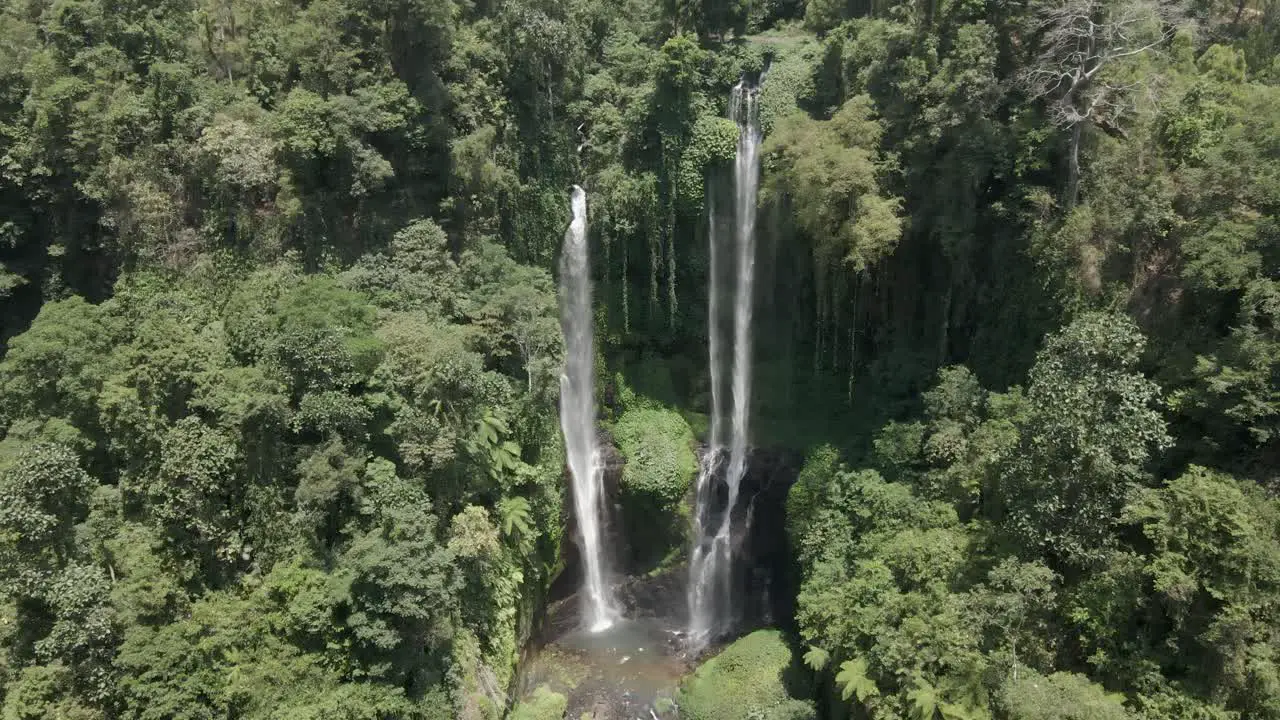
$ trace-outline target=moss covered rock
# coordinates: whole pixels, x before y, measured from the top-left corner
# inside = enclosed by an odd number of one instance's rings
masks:
[[[807,675],[797,662],[791,645],[779,630],[760,630],[740,639],[703,665],[683,682],[679,696],[682,720],[742,720],[746,718],[759,718],[763,720],[803,720],[816,717],[811,704],[803,699],[809,696],[811,688]]]
[[[650,495],[668,504],[679,503],[688,489],[697,469],[697,459],[693,449],[695,441],[691,428],[681,415],[673,410],[650,408],[639,408],[626,411],[614,426],[614,436],[620,450],[627,461],[622,478],[624,489]]]
[[[518,703],[513,709],[508,720],[562,720],[566,713],[568,702],[564,695],[554,692],[546,684],[538,687],[530,697]]]
[[[626,462],[621,477],[620,498],[632,569],[638,571],[649,569],[665,557],[683,547],[688,513],[683,502],[697,474],[697,459],[694,451],[695,439],[692,429],[680,414],[672,410],[649,407],[627,409],[612,428],[615,441]]]

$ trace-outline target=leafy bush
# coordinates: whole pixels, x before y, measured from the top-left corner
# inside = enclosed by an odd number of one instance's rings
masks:
[[[683,206],[692,213],[700,210],[705,196],[704,188],[706,171],[715,166],[731,163],[735,158],[739,132],[737,124],[731,120],[714,114],[704,114],[697,119],[692,128],[692,138],[685,148],[677,176],[677,193]]]
[[[1046,677],[1027,670],[1019,678],[1006,684],[1002,699],[1009,717],[1019,720],[1126,720],[1132,717],[1123,705],[1124,695],[1108,693],[1100,686],[1077,674],[1059,672]]]
[[[628,541],[632,562],[638,567],[649,566],[683,544],[686,512],[682,502],[697,472],[697,459],[693,449],[695,440],[692,430],[682,416],[672,410],[653,408],[636,408],[625,411],[613,428],[615,441],[626,461],[621,478],[621,493],[624,525],[628,530]]]
[[[812,702],[793,699],[775,707],[763,714],[763,720],[817,720],[818,715]]]
[[[781,632],[776,630],[760,630],[740,639],[703,665],[682,684],[679,696],[680,715],[687,720],[741,720],[747,717],[758,717],[773,720],[796,720],[816,717],[808,703],[794,698],[791,693],[807,688],[807,682],[795,659],[791,646]],[[811,710],[807,715],[802,712],[802,707]]]
[[[651,496],[667,505],[678,503],[685,493],[697,469],[697,459],[693,450],[694,439],[692,431],[683,417],[673,410],[640,408],[624,413],[613,428],[615,439],[627,463],[622,476],[623,486],[627,491]]]
[[[508,720],[561,720],[564,716],[567,709],[567,699],[564,695],[554,692],[546,684],[537,688],[529,699],[522,701],[516,705]]]

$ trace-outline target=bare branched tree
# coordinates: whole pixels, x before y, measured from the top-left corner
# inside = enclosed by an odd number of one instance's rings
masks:
[[[1046,0],[1037,13],[1041,50],[1037,60],[1019,74],[1020,85],[1033,97],[1047,99],[1053,125],[1070,130],[1069,171],[1065,201],[1069,209],[1076,204],[1080,172],[1079,151],[1083,127],[1090,122],[1112,133],[1121,133],[1118,120],[1133,110],[1138,99],[1154,92],[1154,78],[1141,78],[1117,83],[1107,69],[1144,53],[1159,52],[1178,30],[1191,22],[1183,0]]]

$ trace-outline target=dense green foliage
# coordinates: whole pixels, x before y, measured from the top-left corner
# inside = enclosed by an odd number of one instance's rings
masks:
[[[614,439],[627,462],[622,474],[622,483],[627,491],[650,496],[667,508],[674,510],[690,487],[692,476],[697,471],[697,460],[693,449],[694,435],[687,422],[675,411],[643,407],[626,411],[612,427]]]
[[[699,413],[706,414],[707,211],[725,212],[736,134],[724,115],[731,86],[764,75],[753,442],[810,451],[786,519],[802,580],[795,618],[832,713],[879,718],[1280,718],[1280,505],[1280,4],[1272,0],[1039,0],[1030,3],[813,0],[413,0],[374,4],[343,0],[0,0],[0,718],[496,718],[504,713],[516,660],[560,561],[564,485],[555,409],[561,353],[553,279],[572,182],[589,192],[601,411],[622,453],[623,520],[661,537],[630,559],[648,568],[681,546]],[[767,718],[808,717],[772,685]],[[690,683],[690,713],[724,698]]]
[[[813,452],[789,498],[788,523],[803,575],[796,616],[813,666],[826,672],[832,714],[879,718],[1280,718],[1275,648],[1277,518],[1277,390],[1280,185],[1274,170],[1280,147],[1276,4],[1069,2],[1034,3],[1022,11],[980,4],[896,6],[809,2],[805,25],[826,35],[826,54],[814,73],[812,116],[834,122],[869,96],[886,156],[880,191],[901,197],[907,223],[890,255],[870,264],[856,239],[837,245],[849,283],[828,283],[835,305],[820,305],[815,364],[848,371],[850,400],[862,410],[856,430]],[[820,249],[838,203],[805,206],[830,180],[793,192],[788,222]],[[780,182],[790,170],[785,129],[772,137]]]
[[[555,562],[561,528],[560,450],[548,387],[560,353],[553,295],[545,273],[517,265],[499,248],[486,245],[452,260],[439,227],[424,221],[396,235],[387,254],[367,257],[342,274],[307,275],[284,261],[249,271],[212,261],[179,278],[139,272],[118,284],[113,298],[95,307],[76,298],[50,303],[0,362],[0,387],[8,433],[0,448],[0,582],[13,614],[3,628],[6,717],[334,717],[371,718],[497,716],[506,702],[493,691],[511,678],[519,640]]]
[[[624,412],[611,427],[614,440],[626,463],[621,473],[619,497],[623,511],[622,520],[633,565],[638,569],[645,569],[669,554],[685,549],[689,520],[687,500],[697,472],[697,458],[694,453],[695,437],[687,422],[675,411],[650,407],[635,407]]]
[[[560,720],[564,718],[567,705],[567,700],[564,695],[554,692],[546,684],[537,688],[529,699],[519,702],[508,716],[510,720]]]
[[[794,698],[807,696],[809,692],[807,675],[784,635],[777,630],[760,630],[737,640],[685,679],[677,699],[682,718],[693,720],[738,720],[742,718],[758,718],[762,720],[802,720],[816,718],[811,704]]]
[[[1149,472],[1151,453],[1169,445],[1164,421],[1156,410],[1157,387],[1135,371],[1142,341],[1130,321],[1113,315],[1086,314],[1048,339],[1031,372],[1027,389],[995,394],[985,389],[962,367],[945,368],[925,398],[924,420],[889,424],[878,434],[868,470],[839,467],[831,450],[815,452],[789,498],[791,529],[805,574],[797,615],[815,667],[838,666],[834,681],[843,698],[875,717],[941,713],[945,717],[1054,718],[1265,718],[1280,714],[1280,683],[1271,653],[1280,619],[1280,502],[1254,483],[1195,465],[1163,483]],[[1094,674],[1119,695],[1111,694],[1080,673]]]

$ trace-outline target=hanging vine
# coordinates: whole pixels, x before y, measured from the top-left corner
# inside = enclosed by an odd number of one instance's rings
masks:
[[[630,314],[629,295],[628,266],[628,254],[625,249],[625,243],[623,247],[622,266],[623,281],[622,286],[622,298],[623,328],[624,334],[630,334]]]
[[[678,303],[676,289],[675,219],[675,211],[674,198],[672,198],[668,206],[667,228],[666,232],[667,242],[667,273],[668,307],[668,329],[674,331],[677,323]]]
[[[861,289],[863,284],[864,270],[858,270],[855,275],[851,319],[851,327],[849,331],[849,359],[847,389],[849,406],[853,406],[857,361],[857,338]]]

